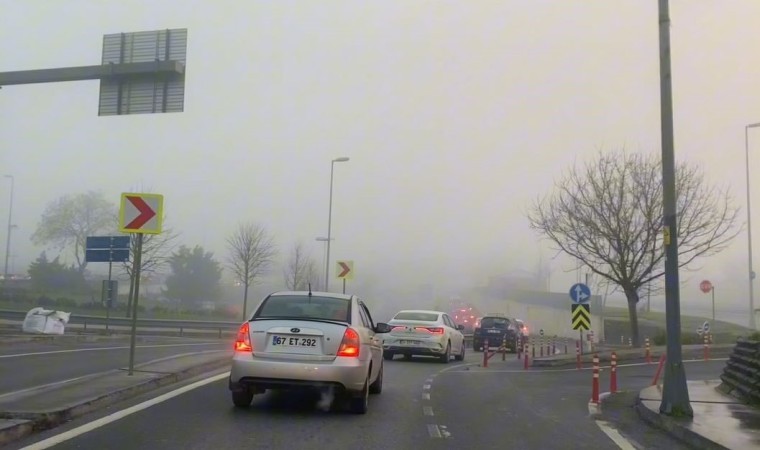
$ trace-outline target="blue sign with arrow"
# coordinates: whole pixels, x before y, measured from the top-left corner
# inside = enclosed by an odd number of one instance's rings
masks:
[[[570,289],[569,293],[571,300],[575,303],[580,304],[584,304],[588,303],[590,298],[591,294],[590,288],[586,285],[582,283],[575,283]]]

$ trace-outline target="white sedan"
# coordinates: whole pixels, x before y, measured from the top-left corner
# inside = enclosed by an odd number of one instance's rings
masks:
[[[401,310],[388,323],[392,330],[384,336],[383,349],[383,355],[386,360],[391,360],[397,354],[403,354],[406,359],[410,359],[413,355],[436,356],[444,363],[448,363],[452,355],[459,361],[463,360],[465,356],[465,346],[464,337],[461,332],[465,326],[455,324],[448,314],[439,311],[419,310]]]

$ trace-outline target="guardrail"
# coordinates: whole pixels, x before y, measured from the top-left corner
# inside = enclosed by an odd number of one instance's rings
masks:
[[[179,330],[180,336],[187,330],[216,330],[221,339],[223,331],[236,332],[240,326],[240,322],[234,321],[215,321],[168,319],[151,319],[137,317],[137,328],[166,328]],[[102,316],[90,316],[86,315],[72,314],[70,317],[69,324],[80,325],[86,330],[88,325],[93,326],[102,326],[131,327],[132,322],[131,318],[117,317],[111,317],[107,320]],[[0,319],[23,322],[27,313],[23,311],[0,310]],[[472,342],[473,334],[463,334],[464,338],[469,347],[472,348]]]
[[[166,328],[179,330],[180,336],[187,330],[213,330],[217,331],[220,338],[224,330],[234,332],[240,327],[240,322],[167,319],[152,319],[137,317],[137,328]],[[90,326],[104,326],[106,325],[118,327],[131,327],[132,322],[132,318],[114,317],[107,318],[100,316],[77,315],[72,314],[68,323],[75,325],[82,325],[85,330]],[[20,311],[0,310],[0,319],[22,322],[25,318],[26,312]]]

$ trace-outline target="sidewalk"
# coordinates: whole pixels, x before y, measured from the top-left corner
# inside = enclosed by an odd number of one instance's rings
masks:
[[[647,422],[660,428],[688,443],[702,449],[734,449],[739,450],[760,448],[760,409],[747,406],[732,397],[715,390],[721,380],[710,380],[706,381],[687,381],[690,401],[693,411],[693,419],[680,419],[660,414],[659,409],[662,398],[662,385],[652,386],[641,391],[636,407],[639,416]]]
[[[36,431],[53,427],[61,423],[119,401],[210,371],[226,367],[231,363],[232,351],[223,350],[190,353],[157,360],[135,366],[133,375],[129,376],[126,368],[91,375],[38,388],[0,395],[0,446],[31,434]]]

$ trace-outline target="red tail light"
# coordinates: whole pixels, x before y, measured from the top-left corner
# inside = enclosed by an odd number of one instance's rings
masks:
[[[440,327],[416,327],[415,330],[418,331],[427,332],[433,334],[442,334],[444,333],[444,329]]]
[[[234,346],[235,351],[248,352],[252,352],[253,350],[252,344],[250,338],[249,322],[245,322],[240,328],[238,332]]]
[[[352,357],[358,357],[360,350],[360,340],[358,332],[352,328],[347,328],[345,332],[337,354],[337,356]]]
[[[404,326],[393,326],[391,330],[391,331],[395,331],[400,330],[398,331],[403,331],[407,328]]]

